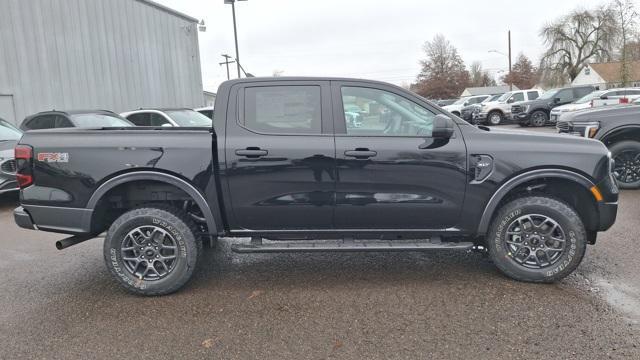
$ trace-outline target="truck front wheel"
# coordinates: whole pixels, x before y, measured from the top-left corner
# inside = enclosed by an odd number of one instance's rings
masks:
[[[611,146],[610,149],[613,158],[615,162],[614,174],[618,182],[619,187],[625,189],[636,189],[640,188],[640,142],[636,141],[621,141]]]
[[[132,293],[149,296],[169,294],[178,290],[190,279],[196,266],[202,242],[196,240],[197,227],[187,214],[173,207],[151,205],[130,210],[119,217],[110,227],[104,240],[104,256],[107,267],[118,283]]]
[[[554,198],[542,195],[522,197],[511,201],[503,206],[493,220],[487,238],[487,245],[490,256],[497,267],[506,275],[517,280],[529,282],[554,282],[563,278],[575,270],[583,258],[586,248],[586,233],[583,223],[575,210],[563,202]]]
[[[500,125],[503,121],[503,115],[501,112],[497,111],[491,111],[487,116],[487,121],[489,125]]]

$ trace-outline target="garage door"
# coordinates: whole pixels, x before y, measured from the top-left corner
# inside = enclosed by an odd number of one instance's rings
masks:
[[[13,99],[13,95],[0,95],[0,118],[10,122],[17,125],[16,121],[15,114]]]

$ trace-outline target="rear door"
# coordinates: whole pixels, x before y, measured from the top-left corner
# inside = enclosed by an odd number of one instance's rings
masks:
[[[455,126],[455,135],[447,140],[431,138],[431,131],[434,118],[438,111],[417,97],[390,86],[360,82],[332,82],[332,89],[336,135],[337,180],[334,222],[337,229],[415,229],[428,230],[448,228],[457,225],[465,194],[466,184],[466,148],[459,129]],[[359,113],[359,122],[349,121],[348,113]]]
[[[335,151],[329,81],[277,81],[239,84],[232,88],[227,116],[226,141],[226,179],[230,197],[233,217],[230,221],[232,229],[247,230],[307,230],[332,228],[335,182]]]

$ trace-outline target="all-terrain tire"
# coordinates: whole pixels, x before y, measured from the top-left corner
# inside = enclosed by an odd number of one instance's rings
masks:
[[[620,171],[621,162],[627,163],[622,171],[626,172],[626,166],[629,166],[631,174],[629,177],[629,181],[620,181],[620,175],[616,175],[618,186],[623,189],[640,189],[640,180],[633,181],[633,174],[640,174],[640,142],[630,140],[626,141],[622,141],[614,144],[608,149],[611,151],[612,157],[616,162],[616,171]],[[621,155],[625,155],[624,159]],[[629,154],[622,154],[627,153]]]
[[[517,198],[502,206],[493,219],[487,235],[487,245],[490,257],[501,272],[511,278],[521,281],[543,283],[555,282],[567,276],[578,267],[585,253],[587,243],[586,231],[581,219],[573,208],[562,201],[545,195]],[[565,248],[556,261],[542,268],[534,268],[526,267],[514,259],[514,254],[508,248],[506,244],[506,237],[511,223],[526,215],[538,215],[552,219],[558,224],[565,235]]]
[[[165,295],[175,292],[185,285],[192,275],[197,264],[202,247],[202,242],[197,239],[198,228],[191,218],[182,210],[169,206],[154,204],[133,209],[123,214],[112,224],[107,233],[104,242],[104,257],[107,268],[119,284],[130,292],[138,295],[151,296]],[[166,233],[175,243],[175,253],[171,250],[170,255],[175,254],[175,261],[169,264],[170,269],[164,276],[153,279],[142,279],[138,277],[126,266],[122,250],[127,234],[141,227],[158,228],[162,232]],[[144,262],[141,266],[150,263]]]

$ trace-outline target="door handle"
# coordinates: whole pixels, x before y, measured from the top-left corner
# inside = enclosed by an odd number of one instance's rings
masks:
[[[348,150],[344,152],[344,155],[348,157],[353,157],[357,159],[367,159],[371,157],[375,157],[377,154],[377,152],[364,148],[358,148],[354,150]]]
[[[265,156],[269,153],[268,152],[267,150],[260,149],[259,147],[249,147],[245,149],[239,149],[234,152],[238,156],[242,156],[250,158],[257,158]]]

